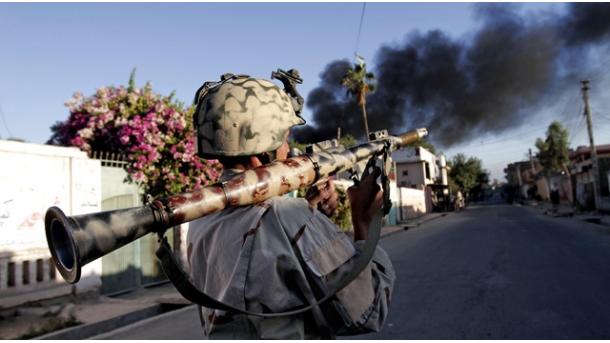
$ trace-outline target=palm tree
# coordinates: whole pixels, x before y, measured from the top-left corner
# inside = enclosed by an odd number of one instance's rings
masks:
[[[347,90],[347,93],[355,97],[362,110],[367,141],[369,138],[369,132],[366,108],[366,94],[375,90],[374,81],[375,77],[373,73],[366,70],[366,65],[363,61],[359,61],[359,63],[355,63],[353,68],[348,68],[346,75],[342,78],[341,83]]]

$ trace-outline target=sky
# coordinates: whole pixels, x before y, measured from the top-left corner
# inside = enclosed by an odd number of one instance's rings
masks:
[[[64,121],[70,115],[64,104],[77,90],[88,96],[101,86],[126,84],[132,68],[136,68],[138,86],[150,80],[155,91],[166,95],[175,90],[178,99],[190,105],[195,91],[203,82],[217,80],[221,74],[231,72],[269,79],[271,70],[297,68],[305,81],[299,88],[304,97],[319,84],[319,74],[329,62],[338,59],[353,59],[362,9],[362,3],[231,3],[225,4],[201,3],[164,4],[160,3],[44,4],[18,4],[0,3],[0,115],[0,138],[12,137],[43,144],[51,135],[50,126],[57,121]],[[373,64],[380,45],[401,43],[410,32],[440,29],[455,38],[466,37],[478,25],[472,8],[478,4],[460,3],[367,3],[357,52]],[[529,125],[444,150],[448,158],[459,152],[479,157],[493,178],[503,179],[503,169],[508,162],[523,159],[529,148],[534,148],[535,138],[543,135],[554,114],[544,113]],[[558,99],[557,108],[574,116],[563,124],[574,133],[571,138],[572,146],[587,144],[586,128],[583,121],[579,85],[575,84],[572,98]],[[596,99],[604,97],[604,91],[592,84],[591,97],[597,143],[610,143],[610,106],[596,108]],[[522,4],[524,9],[533,11],[560,10],[563,4]],[[304,117],[310,119],[311,111],[305,107]]]

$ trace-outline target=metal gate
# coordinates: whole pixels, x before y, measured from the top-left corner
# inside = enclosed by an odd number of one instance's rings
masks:
[[[101,294],[108,294],[122,292],[166,280],[164,273],[155,255],[157,245],[156,236],[149,234],[107,255],[102,258],[102,278]],[[127,175],[122,162],[102,160],[102,211],[141,206],[141,195],[137,185],[124,182]],[[171,245],[173,241],[173,230],[168,230],[166,234]]]

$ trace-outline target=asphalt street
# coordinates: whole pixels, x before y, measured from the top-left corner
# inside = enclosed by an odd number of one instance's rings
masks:
[[[426,223],[417,228],[399,232],[383,238],[381,244],[392,258],[397,274],[390,314],[382,332],[348,338],[367,339],[610,339],[610,235],[599,226],[572,219],[545,216],[530,208],[505,205],[481,205]],[[195,309],[191,307],[146,320],[107,334],[99,338],[128,339],[203,339]]]
[[[391,255],[397,271],[394,298],[386,325],[382,332],[360,337],[370,339],[550,339],[610,339],[610,235],[599,231],[599,226],[567,218],[554,218],[542,215],[530,208],[501,205],[489,206],[473,206],[462,212],[428,224],[410,232],[401,233],[392,239],[385,238],[383,245]]]

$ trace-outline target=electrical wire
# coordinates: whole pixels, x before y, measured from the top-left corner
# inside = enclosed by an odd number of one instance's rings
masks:
[[[475,144],[481,145],[485,145],[485,146],[503,143],[518,138],[537,132],[544,130],[545,132],[548,128],[548,124],[544,124],[544,125],[536,127],[530,130],[524,131],[519,132],[519,133],[498,139],[491,140],[485,141],[483,140]],[[579,119],[575,116],[573,119],[569,119],[566,123],[570,123],[574,120]]]
[[[491,145],[504,143],[507,141],[513,140],[527,135],[533,133],[548,129],[548,125],[545,125],[534,128],[530,130],[520,132],[514,135],[493,140],[489,141],[481,141],[477,144],[486,146]],[[577,98],[579,93],[575,93],[572,97],[568,99],[560,115],[560,119],[564,117],[568,114],[570,109]],[[572,117],[563,123],[573,123],[578,125],[578,121],[582,116]],[[574,125],[571,126],[574,127]]]
[[[579,107],[580,110],[577,117],[578,119],[575,126],[571,128],[571,131],[569,131],[570,137],[568,144],[569,148],[572,144],[573,140],[580,134],[580,131],[584,121],[584,114],[583,116],[584,108],[584,104],[581,104],[580,109]]]
[[[3,108],[2,110],[2,106],[0,103],[0,117],[1,117],[5,128],[9,135],[9,138],[14,137],[11,131],[8,126],[4,113]]]
[[[584,132],[583,127],[584,129],[585,118],[584,120],[584,116],[585,115],[581,116],[579,121],[575,129],[573,134],[570,135],[570,139],[568,143],[568,147],[573,146],[571,145],[580,138]]]
[[[360,41],[361,34],[365,12],[366,7],[366,3],[365,1],[362,5],[361,15],[358,30],[355,47],[354,54],[355,63],[356,61],[357,63],[359,45]]]

